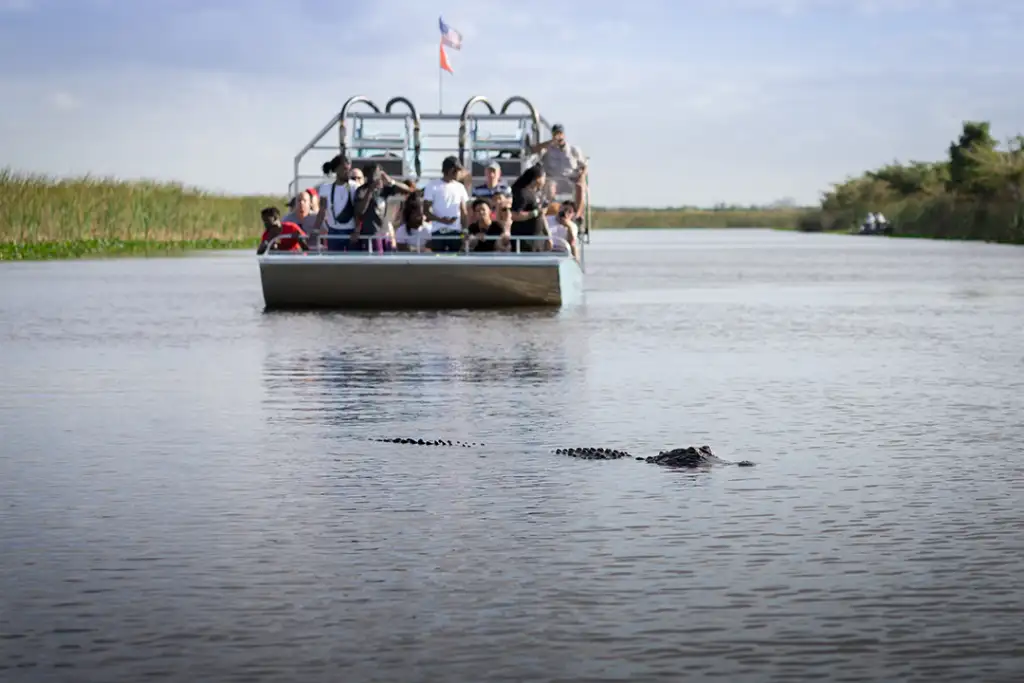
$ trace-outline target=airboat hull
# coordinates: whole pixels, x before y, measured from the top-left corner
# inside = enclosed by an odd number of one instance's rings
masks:
[[[296,309],[447,309],[521,307],[557,307],[577,303],[583,299],[583,273],[577,261],[571,257],[549,254],[481,255],[422,254],[365,255],[361,254],[286,254],[261,255],[259,262],[265,307],[269,310]]]

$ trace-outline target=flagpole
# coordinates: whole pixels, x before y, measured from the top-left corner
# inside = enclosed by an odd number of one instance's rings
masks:
[[[443,113],[443,69],[439,67],[439,80],[438,78],[439,92],[438,94],[439,98],[439,109],[438,113],[441,114]]]

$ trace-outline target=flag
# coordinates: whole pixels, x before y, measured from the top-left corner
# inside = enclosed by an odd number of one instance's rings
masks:
[[[447,71],[452,74],[454,73],[449,63],[445,50],[443,40],[440,45],[440,68]]]
[[[451,47],[452,49],[459,50],[461,49],[462,37],[461,33],[445,23],[441,17],[439,17],[439,26],[442,38],[442,44]]]

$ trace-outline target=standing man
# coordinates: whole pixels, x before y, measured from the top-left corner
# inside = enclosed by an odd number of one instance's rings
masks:
[[[444,158],[442,165],[442,178],[424,189],[423,198],[426,219],[431,223],[432,236],[441,239],[432,239],[430,249],[434,252],[458,252],[461,248],[461,238],[464,228],[469,225],[467,205],[469,198],[466,186],[462,180],[462,165],[454,155]]]
[[[554,124],[552,128],[552,138],[548,141],[531,146],[531,152],[539,155],[547,178],[556,182],[558,194],[573,193],[578,216],[583,214],[587,165],[585,158],[580,148],[567,144],[563,124]]]

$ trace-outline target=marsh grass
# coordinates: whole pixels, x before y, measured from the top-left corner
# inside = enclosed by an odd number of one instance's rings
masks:
[[[96,257],[137,256],[160,256],[184,254],[190,251],[204,249],[255,249],[258,239],[225,240],[215,239],[172,241],[145,241],[94,239],[79,239],[75,240],[43,242],[20,242],[0,243],[0,261],[25,260],[43,260]]]
[[[87,177],[64,180],[0,170],[0,259],[62,258],[92,255],[137,254],[204,248],[228,248],[255,245],[261,230],[258,212],[267,205],[284,206],[283,197],[261,196],[232,197],[212,194],[178,184],[149,182],[120,182],[112,179]]]
[[[166,254],[198,249],[254,248],[262,231],[258,212],[270,204],[286,211],[284,196],[229,196],[213,194],[178,184],[91,177],[58,179],[0,169],[0,260],[47,259],[110,256]],[[594,208],[594,229],[637,228],[796,227],[807,210],[795,209],[634,209]]]
[[[720,210],[684,208],[670,209],[604,209],[595,207],[593,211],[594,229],[633,228],[769,228],[796,229],[800,223],[811,210],[795,208],[769,209],[724,209]]]

